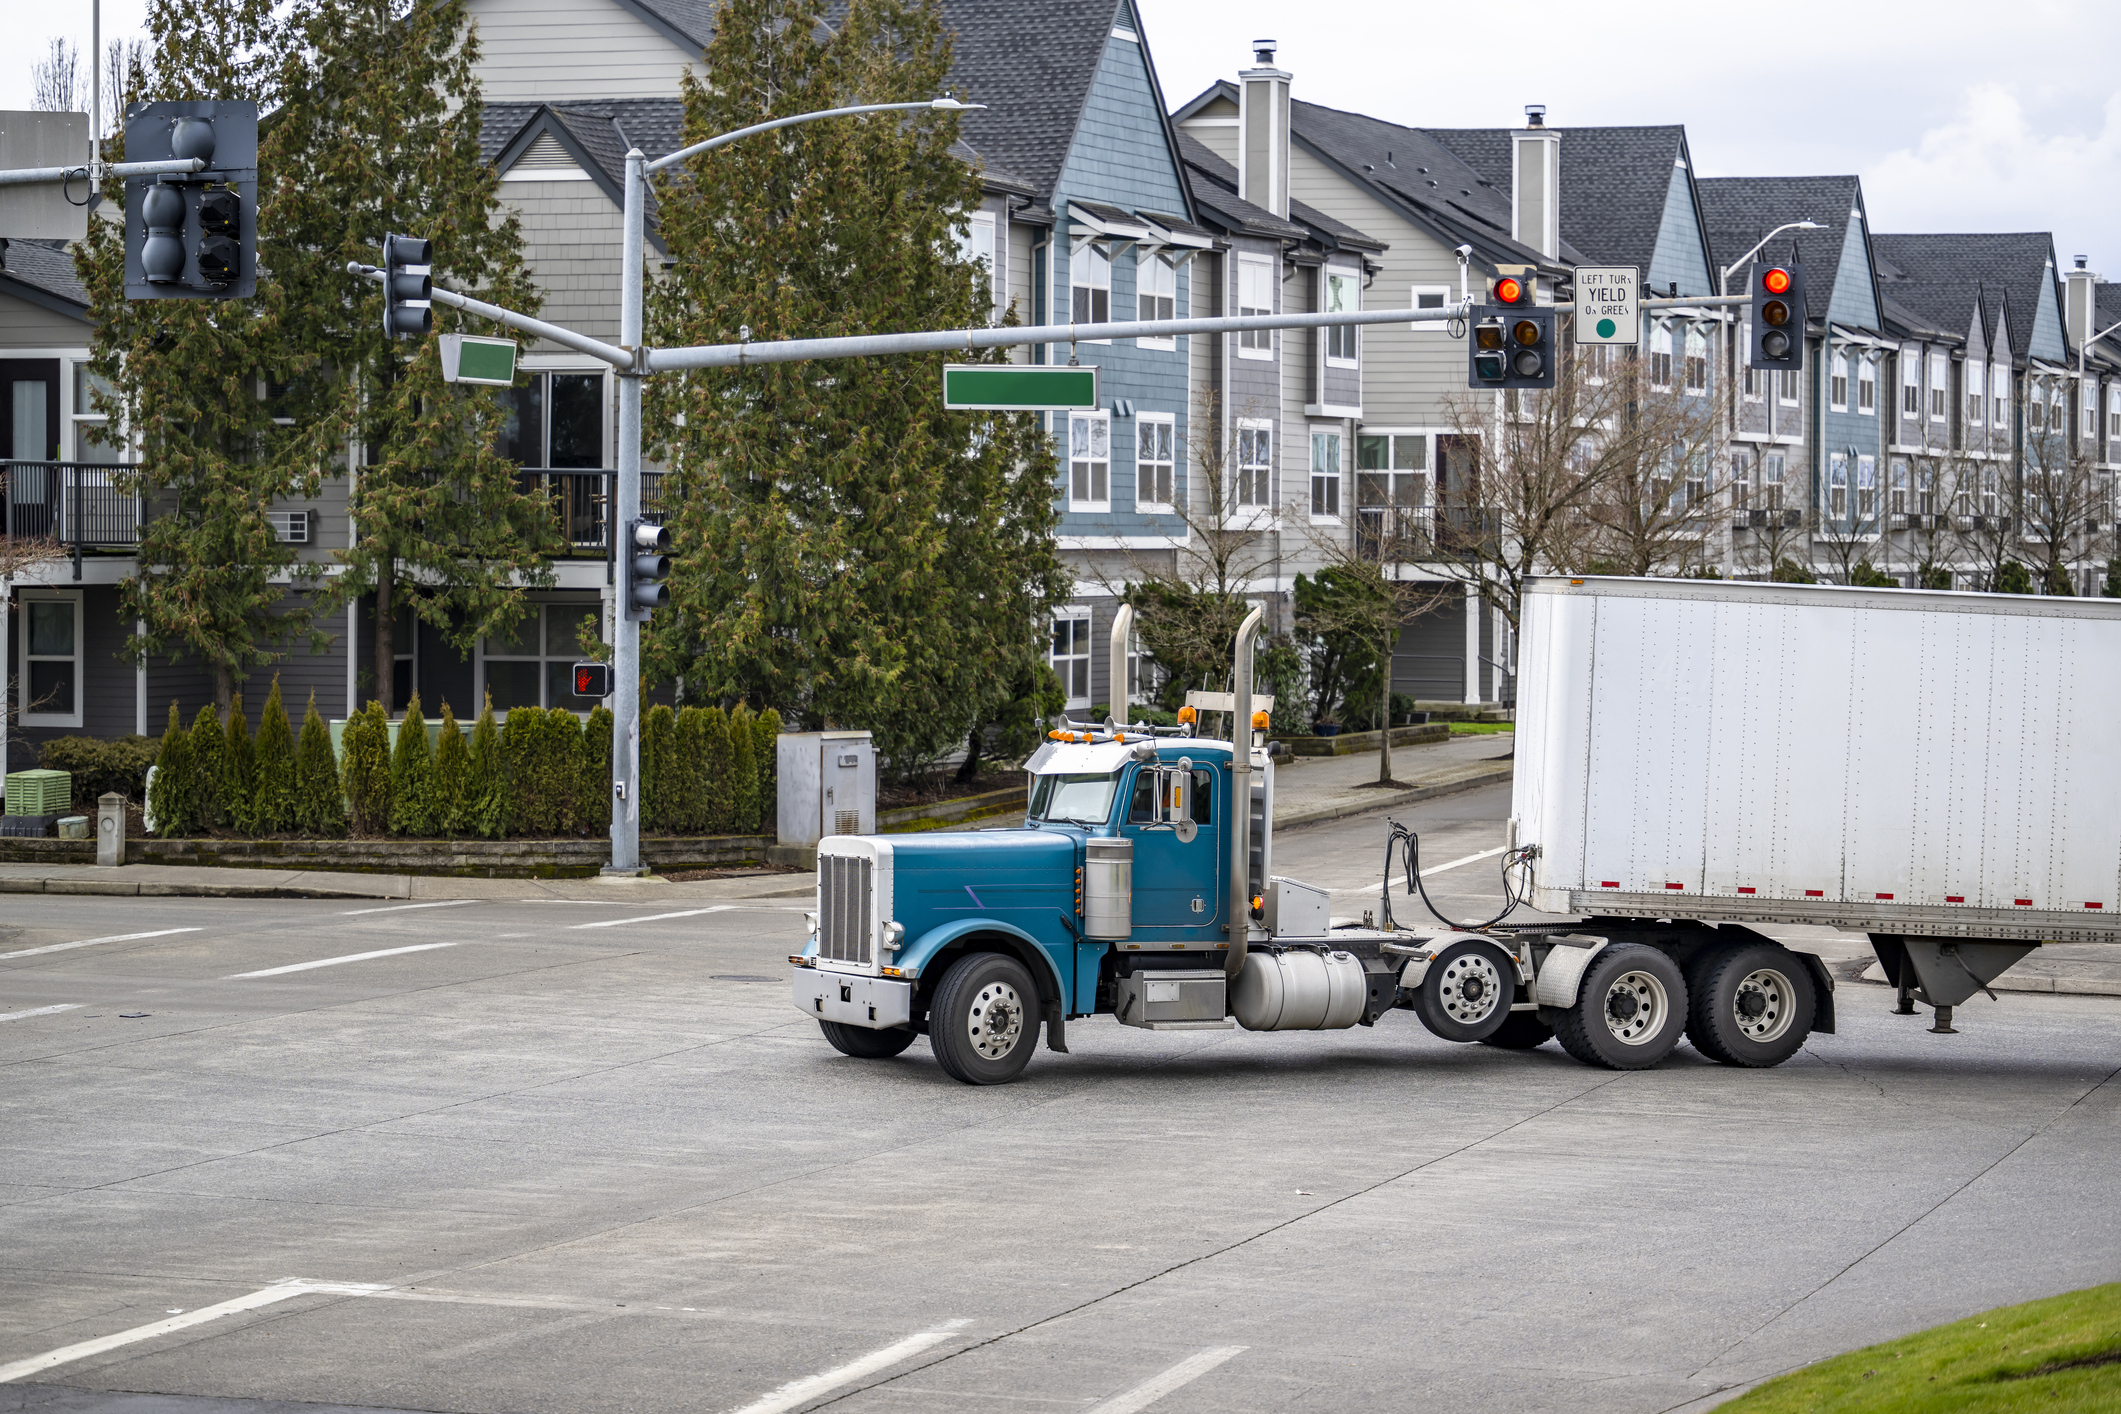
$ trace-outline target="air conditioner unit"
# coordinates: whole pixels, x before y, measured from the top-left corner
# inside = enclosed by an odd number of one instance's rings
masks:
[[[311,542],[310,523],[311,513],[307,510],[290,511],[268,511],[267,518],[281,543],[306,545]]]

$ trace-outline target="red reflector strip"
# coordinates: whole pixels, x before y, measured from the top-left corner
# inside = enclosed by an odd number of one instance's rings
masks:
[[[2033,900],[2025,898],[2014,899],[2014,904],[2018,906],[2031,906]]]
[[[1600,884],[1602,888],[1619,888],[1618,881],[1604,881]]]
[[[1805,891],[1805,897],[1823,897],[1823,890],[1809,889]]]
[[[1737,892],[1741,894],[1752,894],[1756,893],[1756,888],[1751,886],[1739,886]]]
[[[1948,903],[1965,903],[1965,896],[1946,896],[1944,900]]]
[[[1679,890],[1684,888],[1683,883],[1673,882],[1666,882],[1665,887],[1669,890]]]
[[[2086,902],[2083,906],[2089,909],[2099,909],[2103,908],[2103,903],[2097,902]]]
[[[1891,900],[1895,897],[1893,893],[1878,893],[1874,896],[1879,900]]]

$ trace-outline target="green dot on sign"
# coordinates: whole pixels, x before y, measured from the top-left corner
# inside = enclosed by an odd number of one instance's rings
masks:
[[[1616,324],[1611,318],[1599,320],[1596,326],[1596,332],[1600,338],[1611,338],[1616,331]]]

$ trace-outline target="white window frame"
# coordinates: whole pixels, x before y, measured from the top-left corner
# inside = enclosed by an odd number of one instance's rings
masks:
[[[553,610],[597,616],[601,633],[609,633],[608,610],[599,600],[584,600],[540,601],[527,606],[535,617],[536,650],[535,654],[497,653],[488,655],[488,635],[480,635],[475,644],[475,697],[482,702],[488,697],[487,667],[488,661],[507,662],[536,661],[539,665],[539,702],[548,708],[560,707],[585,720],[595,703],[578,708],[570,704],[546,702],[550,676],[546,665],[552,662],[575,661],[570,653],[554,654],[548,646],[548,615]],[[423,710],[431,712],[437,710],[438,700],[423,702]],[[505,721],[509,708],[496,712],[497,720]],[[414,687],[418,687],[417,660],[415,656]]]
[[[1969,427],[1976,427],[1984,425],[1987,395],[1983,373],[1986,365],[1979,363],[1969,363],[1966,368],[1967,385],[1966,394]]]
[[[1847,453],[1835,452],[1830,455],[1829,473],[1825,492],[1827,499],[1826,513],[1830,518],[1838,521],[1846,518],[1848,513],[1848,491],[1849,469]]]
[[[1775,376],[1777,383],[1777,398],[1779,406],[1796,407],[1801,406],[1801,392],[1802,386],[1798,372],[1791,370],[1777,370]]]
[[[1453,291],[1450,286],[1438,284],[1411,285],[1408,308],[1419,310],[1427,308],[1446,309],[1453,301]],[[1410,327],[1416,332],[1448,334],[1452,321],[1446,320],[1430,320],[1413,323]],[[1424,299],[1432,299],[1433,303],[1424,303]]]
[[[1689,323],[1684,334],[1681,375],[1684,392],[1690,396],[1706,396],[1709,384],[1709,344],[1706,336],[1697,325]]]
[[[1906,458],[1896,457],[1891,459],[1889,467],[1889,480],[1887,490],[1887,512],[1891,515],[1906,515],[1909,509],[1908,500],[1909,489],[1908,464]]]
[[[2121,440],[2121,384],[2109,385],[2107,398],[2108,418],[2108,436],[2110,440]]]
[[[1136,412],[1136,508],[1140,511],[1169,514],[1175,511],[1178,483],[1176,474],[1177,444],[1174,414],[1166,412]],[[1169,431],[1168,459],[1148,462],[1151,467],[1168,467],[1171,493],[1167,498],[1144,493],[1143,462],[1141,454],[1143,428],[1162,427]]]
[[[2086,385],[2081,382],[2077,384],[2077,400],[2081,410],[2081,435],[2087,442],[2095,440],[2098,434],[2098,415],[2096,401],[2092,398],[2085,396]]]
[[[126,462],[132,449],[128,443],[89,445],[84,436],[89,430],[106,428],[112,420],[95,411],[93,402],[81,394],[91,391],[89,384],[101,381],[87,368],[90,360],[83,358],[66,359],[67,373],[64,394],[67,401],[65,412],[71,434],[62,449],[68,459],[78,463],[104,465]]]
[[[1313,525],[1340,525],[1344,523],[1344,499],[1346,475],[1344,434],[1339,427],[1311,427],[1310,433],[1309,520]],[[1321,450],[1329,446],[1332,465],[1328,468],[1321,467]],[[1322,491],[1330,505],[1329,509],[1320,510]]]
[[[1859,360],[1857,370],[1857,395],[1856,410],[1861,415],[1875,417],[1877,410],[1878,361],[1875,355],[1866,353]]]
[[[1922,388],[1924,355],[1918,350],[1904,350],[1900,356],[1902,395],[1899,415],[1904,419],[1919,420],[1922,415]]]
[[[1836,350],[1832,355],[1829,373],[1829,410],[1837,412],[1848,411],[1849,385],[1849,360],[1846,351]]]
[[[1672,324],[1660,320],[1652,331],[1649,354],[1649,380],[1652,387],[1659,389],[1668,389],[1674,386],[1675,375]]]
[[[1778,511],[1782,509],[1784,488],[1786,484],[1788,458],[1786,453],[1779,451],[1768,451],[1763,453],[1760,459],[1758,472],[1761,497],[1767,510]]]
[[[1858,520],[1874,520],[1878,513],[1878,485],[1876,456],[1869,454],[1860,454],[1856,460],[1856,510]]]
[[[1771,377],[1771,371],[1754,368],[1748,358],[1742,361],[1741,392],[1744,401],[1756,403],[1764,401],[1767,385]],[[1740,319],[1738,334],[1738,347],[1743,350],[1750,350],[1751,323],[1749,317]]]
[[[1234,514],[1271,510],[1274,503],[1275,438],[1273,421],[1269,419],[1240,418],[1236,420],[1232,464],[1232,483],[1228,500]],[[1265,462],[1246,460],[1244,450],[1247,444],[1246,433],[1256,434],[1251,440],[1251,445],[1266,450]],[[1258,482],[1256,499],[1246,499],[1247,482],[1254,479]]]
[[[1001,284],[995,215],[986,209],[967,213],[968,230],[959,243],[959,256],[968,264],[985,260],[988,295],[987,319],[992,323],[999,311]]]
[[[1942,423],[1949,419],[1949,364],[1947,356],[1933,351],[1928,360],[1930,394],[1929,398],[1928,417],[1931,422]]]
[[[24,728],[82,728],[86,693],[84,678],[86,628],[83,590],[20,587],[16,590],[16,602],[23,606],[17,633],[16,673],[18,724]],[[73,616],[72,654],[73,710],[66,712],[34,712],[29,710],[31,698],[30,604],[58,602],[71,605]],[[68,661],[59,655],[39,654],[35,661]]]
[[[1322,270],[1321,313],[1358,312],[1363,308],[1361,270],[1336,269],[1328,265]],[[1359,325],[1331,326],[1324,330],[1325,362],[1328,367],[1354,369],[1359,367],[1360,357]],[[1340,285],[1344,296],[1353,301],[1343,309],[1335,309],[1331,295],[1336,282]],[[1331,352],[1337,337],[1345,337],[1350,354],[1340,355]]]
[[[1236,263],[1236,308],[1239,317],[1273,313],[1275,285],[1275,263],[1267,258],[1241,255]],[[1240,359],[1271,361],[1275,356],[1275,330],[1241,331],[1237,336],[1237,355]],[[1248,277],[1264,282],[1265,305],[1247,304],[1245,300]]]
[[[1087,606],[1074,605],[1052,610],[1048,662],[1060,679],[1066,698],[1066,709],[1086,709],[1092,705],[1094,692],[1093,666],[1095,654],[1093,614]],[[1081,625],[1080,638],[1070,631],[1070,649],[1081,649],[1064,655],[1058,651],[1057,630],[1062,623]],[[1074,690],[1077,664],[1084,691],[1079,697]]]
[[[1092,324],[1111,322],[1112,262],[1109,249],[1092,239],[1071,252],[1069,279],[1071,322]],[[1109,339],[1081,340],[1085,343],[1110,344]],[[1099,312],[1096,297],[1101,293],[1104,297],[1104,308]],[[1095,276],[1102,270],[1103,283],[1099,284]],[[1089,296],[1079,302],[1078,293]],[[1079,312],[1078,303],[1088,307]]]
[[[1999,364],[1992,364],[1989,379],[1990,391],[1994,409],[1990,425],[2007,436],[2010,431],[2010,382],[2007,366]]]
[[[1179,269],[1176,259],[1167,253],[1140,246],[1136,253],[1136,290],[1137,318],[1144,321],[1155,319],[1171,319],[1179,317]],[[1176,336],[1159,338],[1147,337],[1136,340],[1136,347],[1171,351],[1177,348]],[[1169,280],[1169,296],[1154,290],[1145,290],[1144,276],[1152,273],[1156,276],[1154,283],[1161,284],[1166,272]],[[1169,299],[1171,307],[1168,312],[1152,312],[1142,306],[1143,299]]]
[[[1111,510],[1111,412],[1107,409],[1068,413],[1067,441],[1063,449],[1068,475],[1068,508],[1072,511],[1098,512]],[[1076,456],[1076,429],[1078,425],[1088,428],[1101,426],[1104,432],[1105,454],[1102,460],[1092,455]],[[1083,497],[1077,494],[1077,461],[1084,464]],[[1094,494],[1099,490],[1096,467],[1103,467],[1103,496]],[[1094,451],[1096,433],[1091,431],[1085,452]]]

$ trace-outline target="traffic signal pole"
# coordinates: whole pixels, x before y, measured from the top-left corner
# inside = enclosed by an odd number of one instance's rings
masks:
[[[618,458],[615,493],[609,533],[613,537],[615,577],[612,620],[614,669],[612,769],[611,858],[603,873],[626,878],[643,873],[639,855],[640,795],[640,623],[630,604],[630,559],[634,554],[633,527],[641,512],[642,377],[644,372],[645,156],[637,147],[627,153],[623,238],[621,344],[633,356],[619,369]]]

